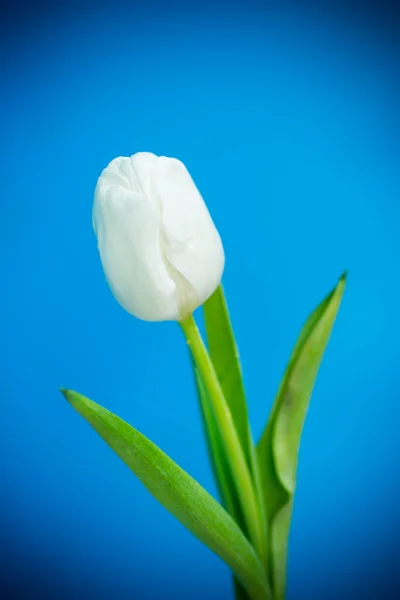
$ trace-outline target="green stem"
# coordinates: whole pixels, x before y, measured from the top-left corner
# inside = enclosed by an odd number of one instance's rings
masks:
[[[264,565],[267,561],[266,552],[266,542],[260,509],[255,492],[252,479],[230,410],[225,398],[207,350],[192,315],[180,322],[193,357],[202,376],[211,401],[213,410],[223,441],[244,515],[250,538]]]

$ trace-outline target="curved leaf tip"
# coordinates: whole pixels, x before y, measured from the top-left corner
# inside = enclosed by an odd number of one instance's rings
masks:
[[[311,395],[317,375],[342,299],[348,274],[347,269],[340,277],[335,287],[313,311],[304,324],[294,348],[275,400],[269,421],[258,445],[258,455],[261,468],[264,501],[266,505],[270,530],[269,539],[271,547],[271,575],[274,600],[284,600],[285,594],[287,548],[296,478],[298,455],[302,430]]]
[[[220,557],[232,570],[246,589],[251,600],[270,600],[270,590],[260,561],[253,547],[239,527],[219,503],[196,481],[151,441],[116,415],[85,397],[71,390],[60,390],[68,402],[92,427],[108,445],[125,463],[154,497],[194,535]]]

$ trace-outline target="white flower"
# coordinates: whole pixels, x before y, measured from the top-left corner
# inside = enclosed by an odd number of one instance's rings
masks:
[[[120,157],[113,160],[103,171],[96,186],[93,210],[93,222],[104,272],[114,295],[121,305],[130,313],[141,319],[149,321],[180,320],[188,315],[211,295],[220,282],[224,266],[224,253],[221,240],[203,200],[185,166],[179,160],[142,152],[129,157]]]

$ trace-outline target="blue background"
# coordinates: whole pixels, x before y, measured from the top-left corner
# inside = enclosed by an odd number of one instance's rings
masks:
[[[285,365],[304,318],[332,286],[345,267],[350,271],[348,289],[316,386],[303,436],[289,559],[289,599],[393,597],[400,591],[398,542],[400,377],[398,365],[399,337],[399,112],[397,16],[386,6],[360,10],[328,2],[318,8],[268,7],[259,3],[124,6],[117,4],[18,5],[5,13],[1,46],[5,66],[2,105],[0,254],[0,346],[2,418],[2,478],[1,517],[3,598],[36,598],[231,598],[231,584],[227,568],[166,512],[63,399],[58,387],[77,389],[134,424],[214,494],[186,350],[179,328],[173,323],[149,324],[133,319],[117,305],[105,283],[91,226],[92,195],[99,172],[113,157],[146,150],[184,160],[205,199],[222,236],[227,258],[224,282],[243,363],[254,435],[260,435]]]

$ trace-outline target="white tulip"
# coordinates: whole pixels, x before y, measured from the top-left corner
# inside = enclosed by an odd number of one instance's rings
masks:
[[[141,319],[149,321],[182,320],[209,297],[220,283],[224,265],[224,252],[220,237],[202,198],[185,166],[177,159],[157,156],[143,151],[130,157],[120,157],[113,160],[103,171],[96,186],[93,210],[93,224],[98,240],[98,246],[104,271],[114,296],[128,312]]]

